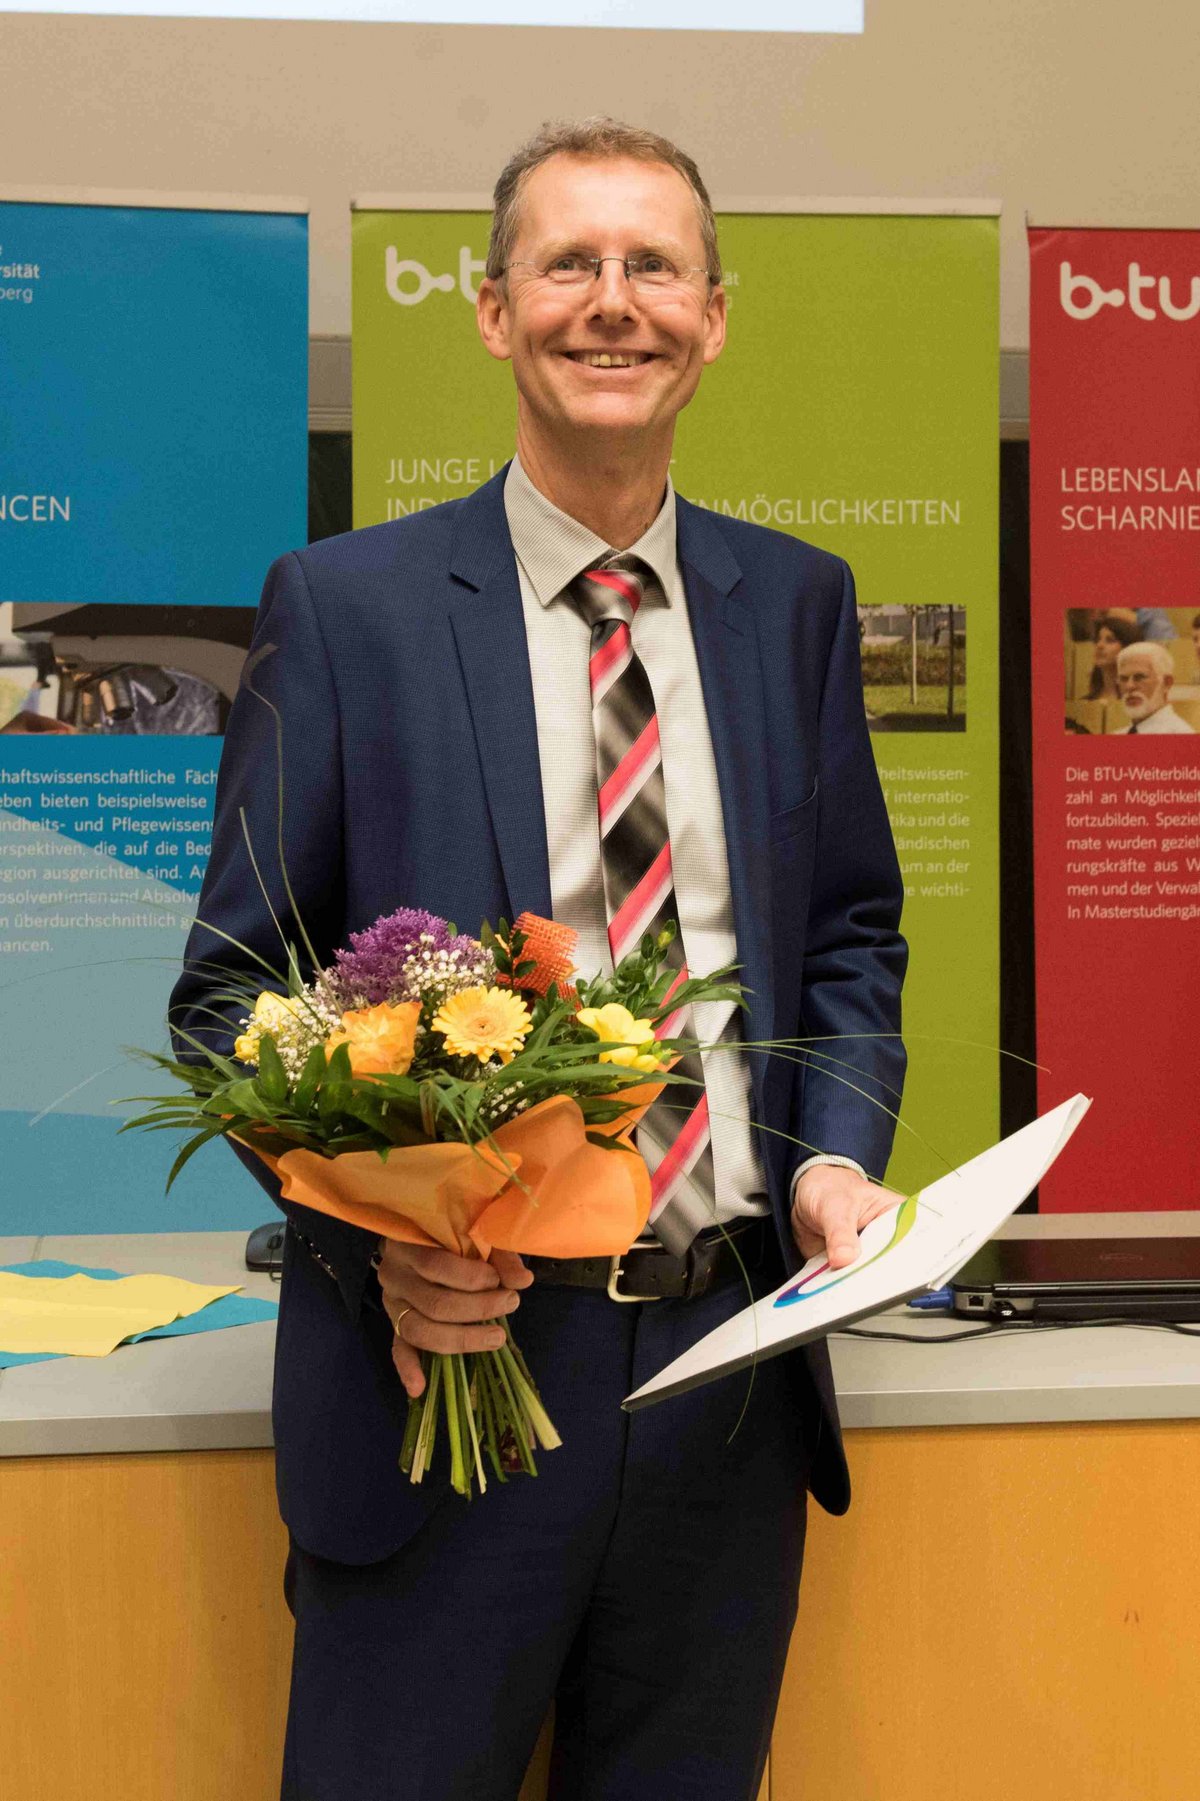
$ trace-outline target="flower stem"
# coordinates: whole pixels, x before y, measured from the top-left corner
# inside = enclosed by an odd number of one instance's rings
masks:
[[[473,1457],[474,1466],[481,1494],[486,1492],[487,1482],[482,1463],[471,1387],[467,1377],[464,1357],[458,1353],[454,1358],[462,1409],[462,1416],[466,1426]],[[468,1479],[467,1491],[469,1496],[470,1488]]]
[[[559,1448],[562,1441],[544,1407],[522,1359],[514,1355],[511,1341],[497,1352],[497,1357],[507,1368],[511,1388],[523,1412],[530,1438],[535,1437],[543,1449]]]
[[[528,1424],[524,1410],[514,1391],[504,1359],[504,1346],[493,1354],[495,1370],[507,1404],[507,1411],[502,1413],[502,1423],[513,1434],[522,1466],[530,1474],[536,1474],[536,1467],[529,1438]]]
[[[420,1429],[417,1437],[410,1479],[415,1483],[419,1483],[430,1463],[436,1436],[438,1413],[438,1397],[442,1376],[441,1357],[431,1356],[427,1387],[423,1396],[419,1398],[417,1404],[422,1409]]]
[[[484,1428],[487,1452],[497,1479],[502,1483],[506,1482],[507,1476],[500,1458],[499,1447],[500,1434],[497,1429],[495,1387],[488,1365],[488,1353],[477,1355],[475,1359],[475,1375],[480,1413]]]
[[[409,1398],[404,1436],[400,1456],[400,1468],[407,1474],[411,1474],[415,1452],[421,1428],[424,1408],[424,1396]]]
[[[451,1485],[456,1492],[470,1499],[477,1483],[480,1494],[487,1491],[484,1451],[498,1481],[504,1482],[515,1468],[536,1476],[535,1448],[552,1449],[562,1442],[546,1411],[526,1363],[506,1328],[506,1341],[498,1350],[470,1354],[433,1354],[423,1359],[428,1381],[424,1394],[409,1403],[399,1463],[413,1483],[420,1483],[431,1466],[438,1433],[439,1414],[444,1413],[449,1443]]]
[[[439,1354],[438,1361],[444,1365],[443,1378],[443,1397],[450,1443],[451,1465],[451,1483],[456,1493],[467,1495],[469,1486],[463,1455],[460,1404],[453,1355]]]

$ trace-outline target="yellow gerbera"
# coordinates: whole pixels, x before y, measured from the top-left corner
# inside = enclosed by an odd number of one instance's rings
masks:
[[[264,1033],[275,1033],[284,1022],[295,1014],[302,1003],[298,997],[285,997],[273,991],[263,991],[258,995],[248,1027],[234,1042],[234,1055],[241,1062],[257,1066],[259,1058],[259,1042]]]
[[[433,1029],[444,1034],[446,1050],[452,1055],[478,1058],[481,1062],[497,1057],[506,1064],[520,1048],[532,1025],[532,1018],[528,1008],[514,993],[496,986],[488,987],[481,985],[457,993],[444,1002],[432,1021]]]
[[[421,1010],[420,1002],[397,1004],[382,1003],[373,1007],[347,1011],[342,1016],[342,1026],[326,1040],[326,1050],[331,1052],[343,1043],[348,1046],[352,1072],[356,1076],[371,1074],[406,1075],[413,1060],[416,1032]]]
[[[617,1048],[599,1053],[598,1060],[650,1073],[661,1070],[665,1065],[658,1056],[639,1051],[637,1047],[654,1041],[654,1032],[649,1020],[635,1019],[630,1011],[618,1003],[609,1003],[600,1008],[583,1008],[576,1015],[577,1022],[596,1033],[598,1038],[614,1044]]]

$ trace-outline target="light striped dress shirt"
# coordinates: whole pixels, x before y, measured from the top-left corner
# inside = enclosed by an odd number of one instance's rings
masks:
[[[602,876],[589,674],[590,629],[565,590],[574,577],[612,552],[611,546],[540,494],[514,457],[503,495],[517,562],[528,643],[542,780],[554,918],[578,931],[577,966],[584,975],[611,969]],[[662,510],[639,541],[627,549],[652,568],[662,593],[650,589],[631,626],[635,651],[646,669],[658,716],[675,892],[688,967],[701,976],[737,959],[721,798],[677,550],[675,494],[669,482]],[[750,1080],[735,1008],[709,1002],[694,1009],[694,1030],[703,1042],[727,1044],[704,1055],[719,1223],[768,1211],[765,1177],[750,1119]],[[638,1144],[652,1170],[662,1153],[642,1131]]]

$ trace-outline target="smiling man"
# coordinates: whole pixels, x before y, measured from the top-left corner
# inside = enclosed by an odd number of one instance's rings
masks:
[[[695,391],[704,367],[721,353],[725,339],[725,304],[711,214],[680,168],[660,161],[559,153],[533,163],[533,147],[502,176],[479,316],[481,336],[494,357],[511,358],[517,390],[517,462],[527,481],[561,511],[617,547],[634,544],[663,508],[676,419]]]
[[[1175,679],[1175,665],[1170,651],[1159,642],[1138,642],[1122,648],[1117,659],[1117,688],[1128,722],[1117,733],[1155,735],[1192,735],[1195,729],[1171,706],[1170,695]]]
[[[835,1513],[849,1501],[827,1355],[818,1345],[630,1417],[620,1403],[640,1383],[823,1246],[833,1266],[853,1260],[859,1229],[892,1199],[880,1186],[902,1079],[900,882],[864,718],[853,583],[842,561],[790,538],[700,511],[675,495],[669,475],[676,420],[725,342],[726,310],[712,206],[693,162],[662,137],[598,119],[542,131],[502,172],[477,318],[485,349],[513,366],[517,452],[506,471],[466,500],[314,546],[273,566],[257,627],[257,679],[285,721],[284,841],[292,889],[271,891],[287,939],[302,915],[320,958],[398,903],[477,924],[529,908],[575,928],[580,969],[597,970],[669,920],[691,968],[740,964],[749,1011],[712,1006],[693,1022],[709,1050],[686,1107],[651,1109],[638,1134],[652,1177],[653,1208],[646,1236],[619,1261],[471,1260],[377,1240],[289,1202],[273,1409],[279,1497],[291,1539],[285,1586],[296,1624],[283,1801],[513,1801],[549,1704],[557,1711],[551,1789],[558,1801],[754,1801],[761,1777],[799,1589],[807,1488]],[[539,1468],[466,1505],[439,1472],[414,1489],[397,1469],[407,1396],[423,1390],[421,1351],[469,1351],[496,1343],[495,1318],[521,1306],[520,1339],[565,1442]],[[205,959],[227,962],[232,941],[270,960],[276,945],[244,845],[275,842],[273,719],[243,694],[228,724],[210,871],[174,1016],[195,1032],[207,1030]],[[811,1039],[812,1055],[757,1057],[747,1046],[769,1038]]]

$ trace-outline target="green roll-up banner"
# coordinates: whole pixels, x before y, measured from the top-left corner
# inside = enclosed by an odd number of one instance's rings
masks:
[[[848,559],[858,583],[865,700],[906,883],[905,929],[913,952],[904,1008],[910,1074],[889,1181],[908,1191],[984,1147],[999,1132],[998,777],[998,216],[992,204],[849,201],[723,212],[718,224],[730,306],[729,342],[680,423],[672,473],[678,492],[701,505],[806,538]],[[353,220],[354,517],[358,526],[396,518],[468,492],[500,468],[512,452],[515,412],[511,372],[487,356],[476,336],[473,305],[487,241],[488,211],[374,198],[357,204]]]

